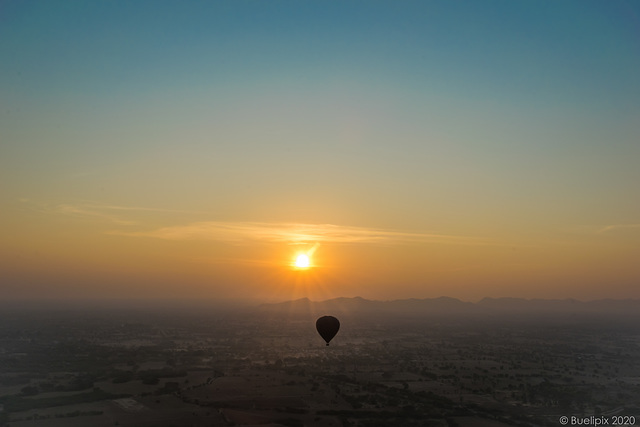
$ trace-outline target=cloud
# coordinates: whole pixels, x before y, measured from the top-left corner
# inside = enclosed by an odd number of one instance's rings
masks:
[[[79,217],[87,217],[101,220],[121,225],[132,225],[140,223],[129,219],[122,217],[128,213],[143,212],[170,213],[191,214],[204,214],[208,212],[200,211],[191,211],[153,208],[137,207],[131,207],[115,205],[103,204],[93,202],[73,203],[64,203],[53,205],[38,202],[25,198],[20,198],[19,202],[27,204],[39,211],[45,213],[51,213]]]
[[[213,240],[239,243],[247,241],[258,241],[293,244],[314,242],[321,243],[384,243],[393,244],[415,242],[427,242],[472,245],[482,245],[491,244],[488,240],[470,237],[436,234],[418,233],[328,224],[278,223],[203,221],[186,225],[165,227],[154,230],[134,232],[114,231],[109,233],[128,236],[155,238],[167,240]]]
[[[640,229],[640,224],[616,224],[614,225],[609,225],[599,230],[599,233],[604,233],[621,230],[638,229]]]
[[[156,212],[167,213],[175,213],[198,214],[205,214],[210,213],[205,211],[180,210],[172,209],[152,208],[111,205],[92,203],[87,204],[83,205],[80,205],[88,208],[100,210],[132,211]]]
[[[467,245],[504,245],[492,240],[475,237],[413,232],[385,229],[349,226],[332,224],[283,223],[226,221],[202,221],[181,225],[174,225],[146,231],[120,230],[107,231],[107,234],[134,237],[154,238],[173,241],[194,240],[204,240],[219,241],[238,244],[254,241],[293,244],[351,243],[372,244],[433,243]],[[125,217],[140,212],[178,213],[196,215],[208,214],[207,212],[120,206],[89,202],[70,204],[49,205],[36,203],[27,199],[20,201],[35,206],[42,212],[54,213],[72,216],[92,218],[126,226],[139,226],[143,221],[132,221]]]
[[[61,214],[91,217],[109,221],[117,224],[124,225],[132,225],[136,222],[128,220],[112,215],[104,213],[99,210],[71,205],[61,204],[54,207],[53,211]]]

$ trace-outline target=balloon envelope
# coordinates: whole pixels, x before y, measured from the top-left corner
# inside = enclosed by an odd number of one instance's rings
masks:
[[[324,316],[317,319],[316,324],[316,328],[318,332],[321,336],[326,342],[328,347],[330,341],[333,339],[339,330],[340,326],[338,319],[332,316]]]

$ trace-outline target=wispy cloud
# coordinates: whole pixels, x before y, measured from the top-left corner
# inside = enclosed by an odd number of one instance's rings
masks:
[[[71,203],[49,204],[35,201],[22,197],[19,201],[27,204],[39,211],[45,213],[50,213],[81,217],[91,218],[121,225],[133,225],[140,222],[126,218],[128,212],[132,214],[136,212],[159,213],[198,214],[205,214],[208,212],[198,211],[178,210],[129,206],[125,206],[106,204],[91,202]]]
[[[610,225],[606,226],[599,230],[599,233],[604,233],[621,230],[625,230],[640,229],[640,224],[617,224],[613,225]]]
[[[107,234],[135,237],[153,238],[178,241],[187,240],[210,240],[239,244],[254,241],[291,244],[356,243],[398,244],[405,243],[433,243],[467,245],[501,245],[505,244],[490,239],[468,236],[413,232],[407,231],[328,224],[248,222],[228,221],[201,221],[180,225],[168,226],[147,231],[121,230],[108,231]],[[177,210],[103,204],[91,202],[59,204],[55,205],[39,204],[27,199],[19,200],[34,206],[42,212],[97,219],[115,224],[140,227],[142,222],[129,219],[139,212],[175,213],[199,215],[211,213],[199,211]]]
[[[88,207],[84,207],[64,204],[55,205],[52,210],[57,213],[69,215],[82,216],[96,218],[122,225],[132,225],[136,222],[120,218],[117,216],[105,213],[98,209],[92,209]]]
[[[258,241],[288,243],[292,244],[313,242],[322,243],[387,243],[392,244],[414,242],[427,242],[468,245],[487,245],[492,243],[485,239],[471,237],[437,234],[419,233],[327,224],[279,223],[206,221],[193,223],[186,225],[165,227],[149,231],[128,232],[124,231],[113,231],[109,233],[137,237],[145,237],[169,240],[213,240],[240,243],[246,241]]]
[[[89,208],[98,210],[117,211],[141,211],[148,212],[171,213],[201,214],[206,214],[211,212],[202,211],[184,210],[173,209],[153,208],[144,207],[128,206],[112,205],[93,203],[87,203],[87,204],[80,205]]]

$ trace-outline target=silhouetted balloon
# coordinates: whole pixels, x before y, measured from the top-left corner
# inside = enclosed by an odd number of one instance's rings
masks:
[[[324,316],[317,319],[316,324],[316,328],[318,332],[325,341],[327,346],[329,346],[329,342],[333,339],[339,330],[340,326],[338,319],[332,316]]]

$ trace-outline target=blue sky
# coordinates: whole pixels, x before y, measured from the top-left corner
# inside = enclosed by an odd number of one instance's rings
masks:
[[[637,100],[638,36],[638,6],[631,2],[404,2],[400,5],[387,2],[134,2],[4,2],[2,17],[3,80],[17,89],[35,91],[35,97],[69,91],[98,96],[120,91],[142,93],[162,87],[245,85],[281,80],[313,78],[322,81],[347,77],[417,89],[460,93],[464,96],[513,100],[521,98],[537,103],[553,102],[570,103],[596,101],[591,96],[608,97],[622,109]]]

